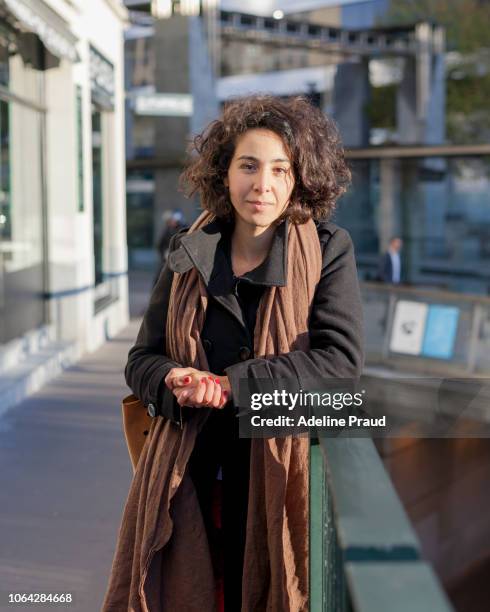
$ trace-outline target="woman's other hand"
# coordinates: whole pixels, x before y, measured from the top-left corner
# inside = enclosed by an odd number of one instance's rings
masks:
[[[167,375],[165,379],[166,386],[173,392],[177,399],[178,405],[185,406],[223,408],[231,396],[229,382],[227,376],[219,377],[210,372],[198,370],[194,368],[172,368]]]
[[[177,387],[181,387],[191,384],[197,384],[203,377],[213,375],[209,372],[201,371],[191,367],[185,368],[173,368],[170,370],[165,378],[165,383],[168,388],[173,391]]]

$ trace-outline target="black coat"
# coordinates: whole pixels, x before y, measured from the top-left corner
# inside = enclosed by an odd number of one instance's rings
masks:
[[[393,283],[393,267],[391,257],[389,252],[384,252],[381,256],[379,260],[378,271],[378,280],[387,283]]]
[[[352,242],[347,232],[329,222],[316,223],[322,249],[323,259],[321,278],[316,291],[309,324],[310,350],[292,352],[268,359],[255,359],[253,353],[253,332],[258,304],[265,287],[273,285],[285,286],[288,220],[277,227],[267,259],[259,266],[238,279],[233,276],[230,255],[231,225],[216,219],[202,230],[187,235],[183,230],[173,237],[168,261],[154,288],[134,346],[130,349],[125,372],[127,384],[146,406],[180,424],[182,412],[173,395],[165,386],[164,379],[171,367],[183,367],[189,364],[178,364],[165,355],[165,334],[169,295],[173,272],[183,273],[195,266],[203,279],[210,296],[202,336],[211,371],[215,374],[229,376],[233,396],[237,396],[239,378],[270,379],[296,379],[301,389],[301,378],[355,378],[360,375],[363,363],[362,308]]]

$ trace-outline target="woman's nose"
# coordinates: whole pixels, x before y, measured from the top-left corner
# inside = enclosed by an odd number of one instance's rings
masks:
[[[259,192],[265,192],[270,191],[271,187],[270,173],[265,169],[259,171],[255,177],[254,185],[254,189]]]

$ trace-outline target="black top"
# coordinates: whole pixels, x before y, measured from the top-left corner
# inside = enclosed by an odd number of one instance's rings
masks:
[[[225,276],[229,278],[233,293],[237,300],[248,335],[248,343],[242,347],[242,356],[245,349],[249,349],[248,358],[253,356],[252,352],[254,333],[257,311],[261,298],[265,290],[265,286],[258,283],[251,279],[262,263],[254,269],[239,277],[235,276],[232,269],[231,248],[231,228],[227,228],[217,246],[217,250],[223,256],[224,272]],[[220,329],[219,319],[226,316],[222,305],[210,295],[214,307],[207,310],[206,317],[202,332],[202,338],[209,364],[210,371],[219,375],[225,375],[224,369],[236,361],[230,362],[229,356],[234,354],[230,351],[217,351],[212,349],[216,346],[213,330]]]

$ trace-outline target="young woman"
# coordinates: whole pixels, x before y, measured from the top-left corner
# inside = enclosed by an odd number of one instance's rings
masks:
[[[290,380],[300,389],[305,378],[358,377],[363,362],[361,305],[352,243],[347,233],[329,222],[339,196],[345,191],[350,179],[339,137],[331,121],[301,97],[285,101],[266,96],[255,96],[228,102],[221,117],[194,140],[194,154],[182,178],[190,194],[198,193],[204,211],[188,231],[181,231],[172,241],[168,263],[158,280],[126,367],[127,384],[155,417],[137,468],[126,505],[104,610],[165,611],[292,612],[308,611],[308,514],[309,440],[305,437],[249,439],[238,437],[238,392],[240,379],[253,380],[260,389],[261,381]]]

